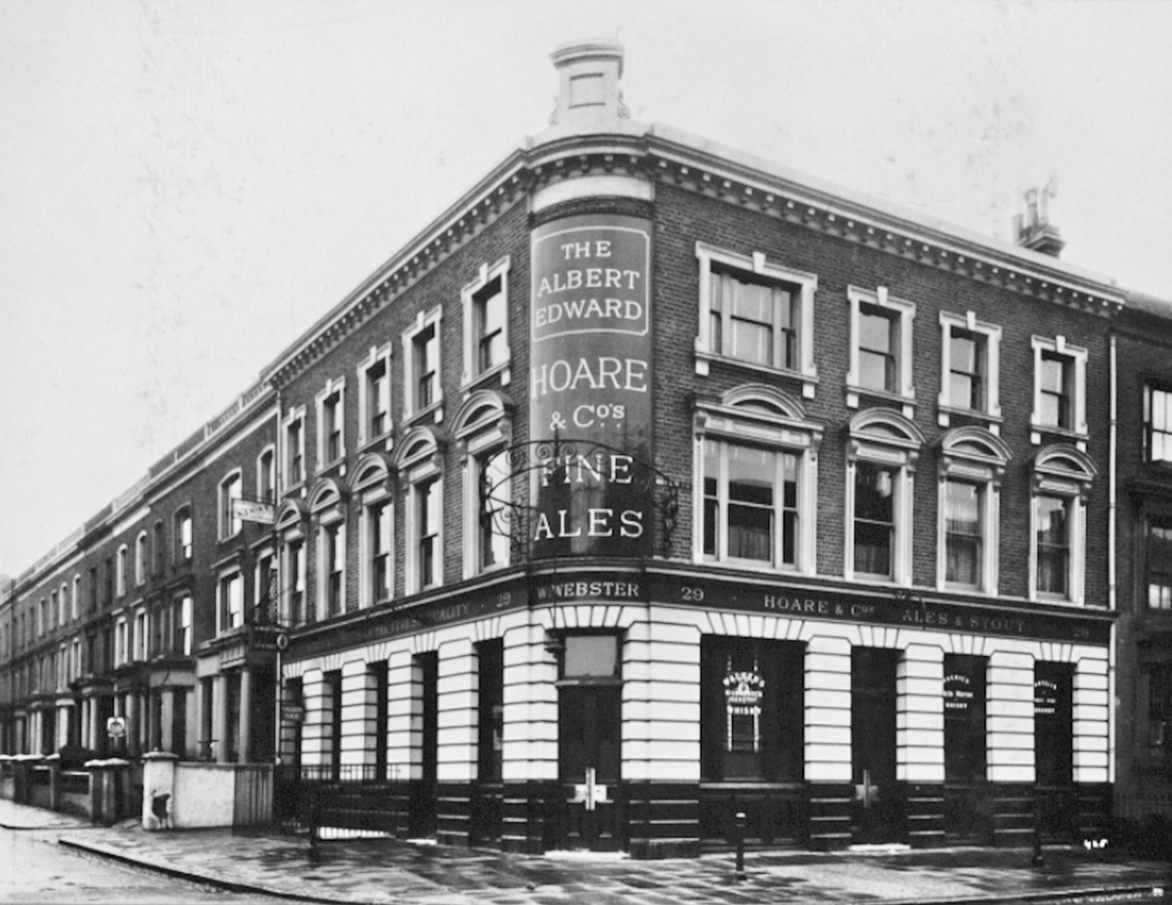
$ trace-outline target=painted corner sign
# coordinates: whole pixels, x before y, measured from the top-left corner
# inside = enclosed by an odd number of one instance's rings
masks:
[[[566,218],[541,225],[532,234],[530,429],[532,439],[550,441],[537,449],[532,492],[536,511],[530,536],[533,557],[590,554],[637,556],[649,551],[651,540],[651,498],[646,463],[651,462],[650,222],[639,218],[603,214]]]

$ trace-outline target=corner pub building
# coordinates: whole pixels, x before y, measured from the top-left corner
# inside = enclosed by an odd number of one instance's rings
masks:
[[[252,444],[275,443],[276,494],[272,528],[249,538],[271,552],[281,644],[278,682],[251,682],[246,700],[226,709],[210,684],[195,710],[278,712],[281,770],[337,791],[350,787],[398,833],[518,851],[621,849],[641,858],[689,854],[729,837],[735,812],[746,812],[750,842],[830,849],[861,843],[1014,845],[1100,833],[1111,813],[1110,328],[1125,299],[1113,283],[1059,261],[1061,239],[1033,198],[1015,245],[977,237],[664,126],[632,122],[621,97],[622,48],[601,39],[564,45],[553,54],[559,89],[551,126],[512,153],[265,369]],[[212,670],[234,627],[197,619],[196,653]],[[266,601],[261,580],[244,583],[250,613]],[[191,715],[192,738],[213,725],[210,712]],[[216,487],[228,466],[210,458]],[[209,590],[196,609],[220,606]]]

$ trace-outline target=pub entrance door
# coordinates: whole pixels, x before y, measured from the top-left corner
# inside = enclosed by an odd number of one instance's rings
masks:
[[[1077,794],[1073,779],[1073,712],[1072,701],[1074,668],[1072,664],[1055,662],[1036,662],[1035,666],[1034,703],[1036,802],[1038,829],[1044,841],[1072,841],[1077,836]]]
[[[852,780],[854,788],[852,807],[852,838],[855,843],[874,844],[900,841],[903,836],[903,805],[896,781],[896,672],[899,654],[896,650],[857,647],[852,650],[851,707]]]
[[[414,684],[419,698],[420,709],[416,718],[420,734],[420,775],[412,785],[410,804],[410,834],[417,838],[435,836],[437,822],[437,752],[438,730],[437,710],[438,698],[438,656],[436,652],[429,652],[413,657]]]
[[[949,843],[987,844],[992,842],[992,800],[987,783],[986,677],[988,660],[982,656],[947,654],[944,658],[943,708],[944,714],[944,760],[945,770],[944,803],[945,831]]]
[[[559,683],[559,777],[565,802],[563,834],[565,847],[598,851],[613,851],[620,848],[622,811],[619,790],[621,767],[621,678],[619,674],[618,637],[614,635],[572,635],[566,637]]]

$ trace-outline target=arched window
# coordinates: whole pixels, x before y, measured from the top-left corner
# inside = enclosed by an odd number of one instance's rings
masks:
[[[1064,602],[1080,605],[1085,604],[1086,504],[1097,470],[1088,456],[1073,446],[1061,443],[1042,448],[1035,456],[1033,466],[1031,518],[1030,597],[1034,600]]]
[[[408,593],[413,593],[441,584],[443,574],[443,485],[442,448],[440,438],[432,428],[416,427],[405,437],[395,463],[399,476],[405,487],[405,570]]]
[[[746,385],[731,390],[717,402],[699,401],[695,419],[696,456],[694,558],[698,561],[722,562],[737,566],[813,573],[815,566],[817,451],[823,428],[808,421],[801,403],[784,392],[762,385]]]
[[[511,443],[511,401],[496,391],[482,390],[472,394],[461,407],[454,420],[454,434],[459,443],[463,461],[463,575],[469,577],[491,569],[506,566],[510,561],[510,504],[512,496],[506,450]]]
[[[906,584],[911,582],[911,562],[914,471],[924,439],[918,428],[908,419],[892,409],[872,408],[859,413],[850,422],[847,455],[845,558],[844,571],[847,578],[862,578]]]
[[[970,589],[996,595],[998,587],[999,506],[1001,481],[1011,453],[1002,440],[983,428],[968,426],[952,430],[940,443],[939,471],[937,584],[939,588]]]

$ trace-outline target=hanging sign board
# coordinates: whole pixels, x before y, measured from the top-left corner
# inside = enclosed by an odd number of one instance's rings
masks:
[[[273,504],[237,498],[232,500],[232,510],[233,516],[245,521],[251,521],[266,524],[273,524],[275,517],[275,508]]]

